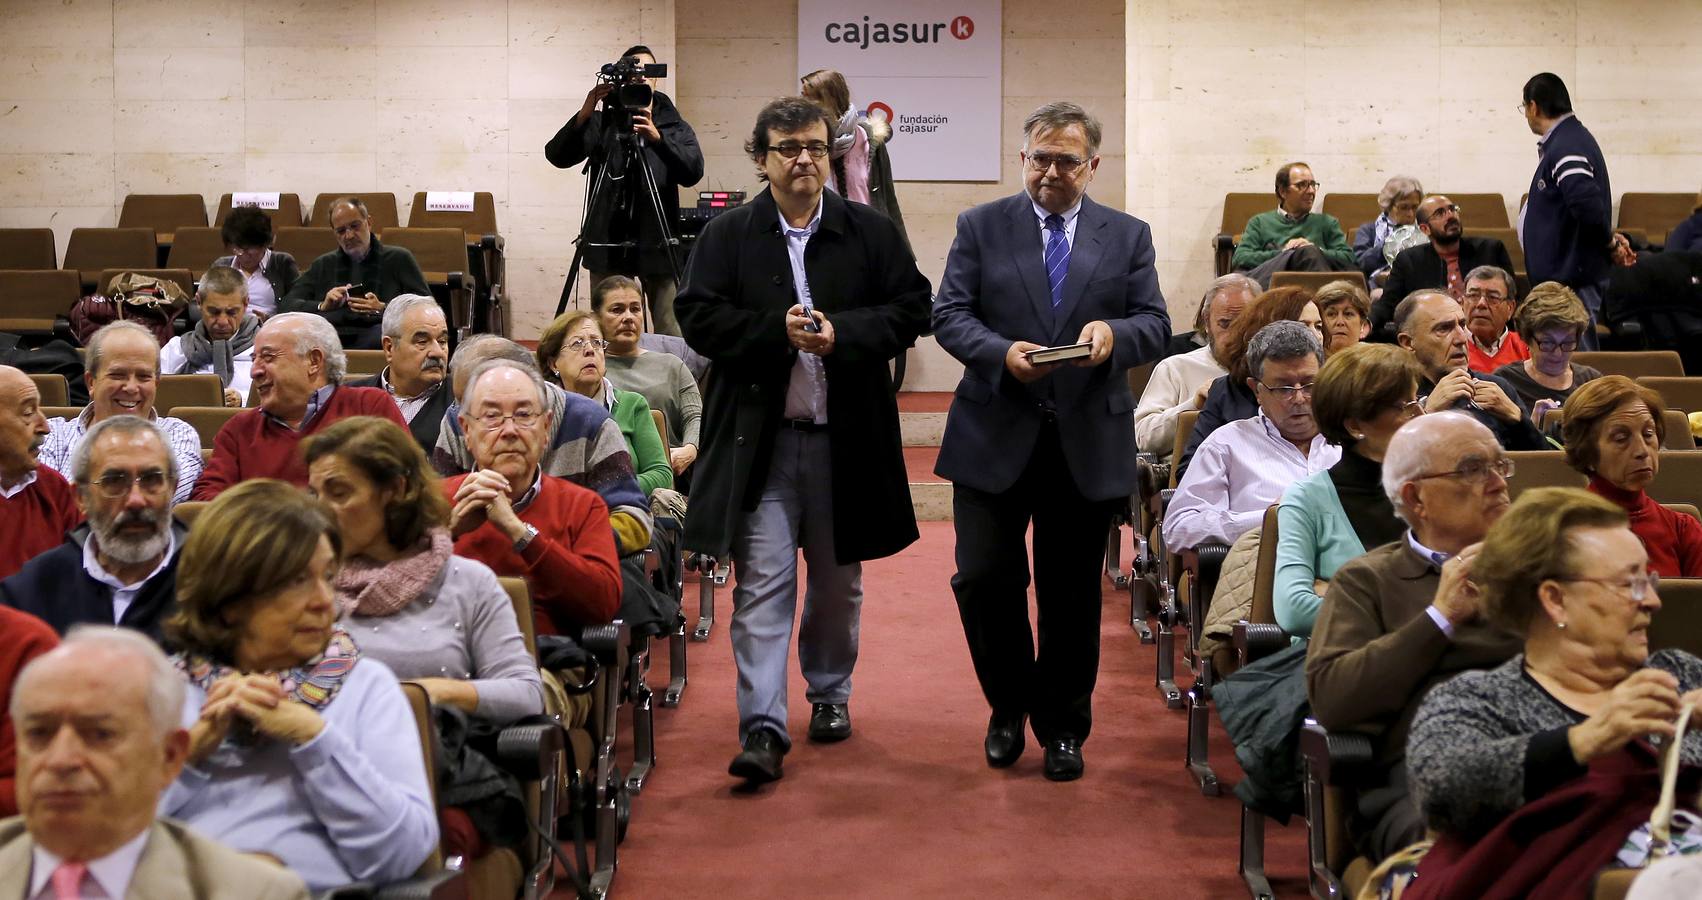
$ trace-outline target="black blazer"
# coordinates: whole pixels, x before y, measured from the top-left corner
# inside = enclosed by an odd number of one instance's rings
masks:
[[[1446,265],[1431,243],[1405,249],[1395,258],[1383,293],[1372,309],[1372,339],[1394,341],[1393,334],[1384,334],[1385,325],[1391,321],[1396,307],[1402,298],[1416,290],[1445,288],[1447,284]],[[1462,279],[1474,268],[1483,265],[1494,265],[1512,273],[1513,265],[1507,249],[1499,239],[1475,236],[1462,236],[1460,246],[1460,271]]]
[[[439,386],[417,413],[409,425],[410,432],[429,457],[436,445],[451,393],[446,383]],[[376,374],[346,381],[347,386],[384,389],[380,376]]]
[[[114,625],[113,588],[92,578],[83,568],[84,545],[91,532],[87,523],[74,527],[64,543],[31,559],[22,569],[0,583],[0,603],[33,615],[48,623],[61,637],[77,624]],[[176,611],[176,569],[188,534],[187,527],[173,520],[177,548],[165,566],[144,583],[116,625],[145,633],[157,643],[164,643],[162,623]]]

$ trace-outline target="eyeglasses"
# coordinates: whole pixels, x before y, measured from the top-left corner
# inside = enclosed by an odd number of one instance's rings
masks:
[[[1292,182],[1289,187],[1302,192],[1322,187],[1321,181],[1302,181],[1300,182]]]
[[[1500,476],[1504,481],[1514,476],[1515,468],[1513,460],[1504,457],[1491,461],[1477,459],[1471,460],[1451,471],[1421,474],[1414,481],[1435,478],[1456,478],[1467,483],[1483,483],[1491,472]]]
[[[1534,343],[1541,352],[1548,353],[1558,350],[1569,353],[1576,350],[1578,346],[1577,340],[1559,341],[1539,339]]]
[[[1425,400],[1421,398],[1394,405],[1392,408],[1404,417],[1409,419],[1417,417],[1425,413]]]
[[[1315,382],[1294,386],[1274,386],[1267,385],[1260,381],[1258,385],[1277,396],[1282,402],[1293,403],[1304,397],[1309,399],[1313,393]]]
[[[1449,205],[1438,207],[1422,218],[1427,222],[1436,216],[1443,213],[1451,212],[1457,215],[1461,212],[1461,207],[1456,204],[1449,204]]]
[[[600,339],[596,339],[578,338],[566,344],[564,348],[576,352],[581,352],[589,347],[593,347],[599,350],[603,350],[607,348],[609,344],[608,340]]]
[[[487,410],[477,415],[475,419],[483,429],[494,430],[501,428],[505,421],[512,420],[515,426],[523,430],[529,430],[533,428],[541,421],[542,417],[540,413],[529,410],[519,410],[511,414],[504,414],[494,410]]]
[[[811,158],[820,159],[827,156],[830,151],[829,145],[824,142],[815,142],[803,143],[795,141],[786,141],[769,148],[772,152],[777,152],[783,159],[795,159],[803,152],[807,151]]]
[[[168,482],[168,474],[162,469],[151,469],[139,473],[123,472],[108,472],[92,482],[104,498],[117,499],[127,496],[134,485],[139,484],[144,494],[151,496],[158,496],[166,489]]]
[[[1065,176],[1072,175],[1079,171],[1089,161],[1070,154],[1035,153],[1026,155],[1026,161],[1029,168],[1037,172],[1043,173],[1056,166],[1058,173]]]
[[[1474,288],[1464,291],[1464,298],[1468,301],[1480,301],[1492,303],[1507,301],[1509,296],[1497,292]]]
[[[1576,577],[1556,578],[1552,580],[1568,583],[1588,582],[1604,585],[1638,603],[1644,602],[1657,592],[1661,577],[1655,572],[1649,572],[1643,575],[1633,575],[1623,579],[1617,578],[1588,578]]]

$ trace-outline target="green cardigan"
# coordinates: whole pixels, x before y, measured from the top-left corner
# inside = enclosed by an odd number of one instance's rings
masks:
[[[1290,222],[1280,211],[1272,210],[1254,216],[1248,222],[1232,259],[1235,269],[1251,269],[1267,261],[1279,253],[1287,242],[1296,237],[1305,237],[1330,259],[1349,268],[1357,268],[1355,257],[1338,220],[1321,212],[1313,212],[1299,222]]]
[[[632,466],[641,489],[647,498],[659,487],[673,487],[673,474],[668,456],[654,422],[649,404],[640,393],[615,389],[614,394],[615,401],[611,413],[624,438],[632,455]]]
[[[1278,538],[1273,588],[1273,604],[1277,624],[1298,641],[1310,637],[1322,600],[1314,590],[1315,580],[1332,580],[1338,568],[1366,552],[1341,503],[1329,469],[1324,469],[1294,483],[1286,490],[1278,510]]]

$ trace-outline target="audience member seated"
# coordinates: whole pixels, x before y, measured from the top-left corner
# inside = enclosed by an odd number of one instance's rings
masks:
[[[41,413],[39,391],[28,375],[13,367],[0,364],[0,520],[7,524],[0,538],[0,578],[10,577],[32,558],[58,545],[83,518],[73,489],[60,474],[38,459],[41,446],[50,433],[48,423]]]
[[[271,249],[274,237],[272,220],[263,211],[253,207],[236,207],[231,210],[221,228],[221,237],[230,254],[213,261],[213,266],[236,268],[246,282],[249,310],[263,320],[277,312],[280,298],[284,298],[301,274],[298,264],[291,254]]]
[[[575,394],[586,397],[601,404],[617,424],[625,442],[640,488],[648,499],[657,488],[672,488],[673,473],[646,399],[639,393],[615,389],[606,376],[605,348],[607,344],[595,314],[575,309],[560,316],[540,336],[537,354],[539,364],[547,379]]]
[[[1422,289],[1440,290],[1457,301],[1463,301],[1467,274],[1480,266],[1489,265],[1510,272],[1514,269],[1508,250],[1498,239],[1463,235],[1462,210],[1446,196],[1432,195],[1419,208],[1417,216],[1418,229],[1429,237],[1429,244],[1404,249],[1394,260],[1383,292],[1372,311],[1372,334],[1383,340],[1385,324],[1392,320],[1396,305],[1412,292]]]
[[[405,248],[384,246],[372,232],[366,205],[357,198],[343,198],[331,203],[329,216],[340,246],[314,260],[279,303],[280,311],[314,313],[331,322],[345,347],[352,349],[379,349],[381,334],[381,315],[386,305],[400,294],[430,294],[423,273],[411,253]]]
[[[382,319],[382,342],[387,364],[379,374],[351,380],[350,386],[382,389],[392,397],[414,438],[428,454],[436,445],[445,413],[450,405],[450,392],[447,385],[449,329],[443,312],[436,300],[428,295],[404,294],[396,297],[386,306]]]
[[[1402,425],[1423,412],[1416,393],[1420,373],[1411,355],[1387,344],[1360,344],[1331,356],[1319,372],[1312,400],[1313,414],[1323,438],[1342,449],[1340,461],[1287,487],[1279,505],[1273,601],[1276,623],[1297,640],[1309,637],[1329,582],[1343,565],[1372,549],[1399,539],[1405,529],[1382,486],[1382,463],[1391,438]]]
[[[1479,613],[1488,625],[1516,635],[1524,651],[1492,670],[1467,672],[1436,686],[1423,701],[1414,720],[1408,749],[1410,778],[1425,824],[1442,835],[1419,869],[1443,872],[1471,846],[1518,809],[1574,785],[1594,766],[1653,736],[1670,739],[1682,706],[1702,704],[1702,659],[1676,648],[1650,653],[1646,631],[1662,604],[1657,592],[1658,579],[1620,507],[1573,487],[1527,490],[1491,530],[1470,567]],[[1593,873],[1625,852],[1648,847],[1648,833],[1624,835],[1649,819],[1648,805],[1641,806],[1605,845],[1573,830],[1567,842],[1565,820],[1575,816],[1594,817],[1619,804],[1597,793],[1553,809],[1546,822],[1562,839],[1530,850],[1539,858],[1581,851],[1599,857],[1583,864]],[[1702,729],[1690,728],[1680,747],[1680,759],[1688,766],[1702,765]],[[1641,765],[1652,769],[1656,755],[1644,744]],[[1535,877],[1526,859],[1513,877]],[[1538,828],[1545,818],[1533,816],[1527,823]],[[1526,895],[1524,890],[1516,887],[1502,896]]]
[[[1381,213],[1377,218],[1358,226],[1353,245],[1353,250],[1360,270],[1371,284],[1376,273],[1389,268],[1384,251],[1385,242],[1396,228],[1416,225],[1416,214],[1423,198],[1423,187],[1415,177],[1398,175],[1387,180],[1377,196]]]
[[[194,489],[193,500],[209,501],[239,482],[256,478],[276,478],[301,487],[307,484],[307,470],[298,450],[302,440],[349,416],[375,415],[406,425],[396,405],[387,393],[379,389],[344,385],[347,361],[334,329],[321,317],[303,313],[282,313],[267,320],[256,336],[252,374],[258,407],[236,414],[215,436],[214,451]]]
[[[63,644],[28,663],[18,677],[9,705],[20,737],[17,793],[23,817],[0,822],[0,896],[29,898],[120,897],[199,898],[203,900],[307,900],[302,879],[274,863],[240,853],[202,834],[226,834],[155,817],[160,798],[184,768],[191,737],[180,725],[186,692],[180,677],[158,646],[131,631],[86,626],[76,629]],[[234,814],[252,809],[245,796],[231,807]]]
[[[1248,221],[1233,256],[1233,268],[1246,273],[1264,288],[1269,288],[1272,273],[1279,271],[1351,271],[1357,269],[1357,261],[1340,224],[1333,216],[1312,211],[1320,185],[1307,164],[1296,162],[1283,165],[1276,174],[1275,191],[1279,204],[1276,209],[1258,214]]]
[[[37,617],[0,605],[0,698],[11,698],[21,670],[26,664],[57,646],[59,641],[53,629]],[[0,699],[0,820],[19,813],[15,790],[16,762],[16,740],[8,704]]]
[[[1467,315],[1467,326],[1471,339],[1468,349],[1468,365],[1472,370],[1492,372],[1504,365],[1529,359],[1530,354],[1526,344],[1509,326],[1516,307],[1516,282],[1510,271],[1492,266],[1479,266],[1467,275],[1465,292],[1461,304]]]
[[[1204,345],[1160,360],[1154,367],[1134,413],[1136,445],[1140,451],[1154,454],[1161,461],[1167,461],[1174,452],[1177,419],[1183,411],[1200,409],[1215,379],[1228,373],[1223,362],[1232,326],[1257,293],[1257,285],[1244,275],[1234,273],[1215,279],[1202,298],[1196,331],[1207,341]]]
[[[1573,393],[1564,407],[1566,456],[1570,465],[1589,478],[1588,489],[1618,504],[1629,516],[1630,528],[1643,542],[1651,571],[1666,577],[1702,577],[1702,524],[1690,516],[1670,510],[1646,494],[1659,469],[1666,427],[1663,417],[1666,407],[1659,393],[1624,376],[1608,375],[1589,382]]]
[[[1318,290],[1313,299],[1323,320],[1326,354],[1332,354],[1365,340],[1370,334],[1370,298],[1357,283],[1345,279],[1326,283]]]
[[[1313,328],[1321,343],[1324,338],[1322,319],[1309,291],[1297,287],[1285,287],[1267,291],[1257,296],[1236,319],[1225,338],[1220,360],[1228,373],[1212,381],[1194,428],[1185,444],[1182,459],[1176,462],[1175,473],[1179,481],[1200,444],[1216,428],[1228,422],[1251,417],[1259,411],[1258,397],[1247,385],[1250,376],[1245,359],[1249,343],[1259,330],[1275,321],[1296,320]]]
[[[480,561],[500,575],[524,577],[532,594],[536,633],[578,635],[584,626],[611,622],[620,606],[622,579],[607,506],[596,492],[545,472],[540,463],[553,424],[545,384],[535,367],[500,357],[483,362],[467,376],[459,422],[467,435],[476,470],[447,479],[444,488],[451,501],[450,525],[457,555]]]
[[[178,613],[167,623],[189,691],[181,722],[189,731],[186,767],[161,802],[158,810],[243,852],[270,855],[301,876],[315,892],[358,881],[382,884],[411,877],[439,843],[437,817],[414,716],[394,674],[382,662],[367,657],[337,622],[334,586],[341,548],[338,528],[326,507],[284,482],[264,478],[235,485],[202,513],[183,548]]]
[[[606,505],[621,555],[635,553],[650,545],[652,522],[649,506],[633,472],[630,452],[617,424],[602,404],[545,382],[545,393],[552,430],[544,441],[540,463],[544,474],[563,478],[598,492]],[[478,467],[463,428],[458,400],[463,398],[469,374],[490,359],[506,359],[538,372],[535,356],[511,340],[482,333],[461,342],[450,362],[450,381],[454,395],[431,457],[434,468],[446,477],[466,473]]]
[[[1341,449],[1327,443],[1319,432],[1312,411],[1312,393],[1324,355],[1315,331],[1299,322],[1279,321],[1263,327],[1250,341],[1246,355],[1249,388],[1255,392],[1260,410],[1252,417],[1227,423],[1205,439],[1169,505],[1163,524],[1166,546],[1178,550],[1210,543],[1231,544],[1242,534],[1260,525],[1267,507],[1277,502],[1288,485],[1337,463]]]
[[[249,311],[248,285],[236,269],[226,266],[215,266],[207,271],[197,289],[196,302],[201,314],[193,329],[189,333],[172,338],[160,351],[160,372],[165,375],[210,373],[218,375],[222,387],[225,407],[245,406],[250,387],[254,340],[260,326],[260,317]]]
[[[1408,792],[1405,755],[1407,730],[1417,706],[1430,687],[1462,671],[1497,666],[1518,652],[1518,639],[1481,622],[1477,590],[1467,577],[1486,531],[1508,507],[1507,481],[1513,467],[1487,427],[1466,415],[1445,412],[1420,416],[1399,428],[1385,452],[1382,481],[1395,511],[1410,526],[1404,537],[1347,562],[1335,572],[1314,624],[1306,666],[1308,696],[1316,720],[1327,729],[1368,733],[1373,743],[1376,774],[1355,797],[1347,828],[1359,852],[1377,861],[1424,837],[1424,825]]]
[[[108,418],[94,426],[79,447],[72,467],[77,503],[88,520],[70,532],[61,545],[30,560],[17,573],[0,582],[0,603],[35,615],[63,635],[76,624],[118,625],[142,631],[157,641],[161,638],[161,622],[175,607],[178,553],[185,536],[184,529],[172,520],[171,485],[175,484],[176,464],[159,425],[131,415]]]
[[[702,406],[699,387],[690,370],[681,359],[668,353],[643,349],[642,298],[638,283],[624,276],[612,276],[603,280],[592,292],[591,305],[600,325],[603,339],[607,341],[606,356],[607,379],[619,390],[636,392],[644,396],[651,409],[662,411],[668,428],[669,464],[676,476],[684,474],[698,455]]]
[[[179,419],[159,416],[154,407],[161,352],[152,331],[132,321],[120,320],[107,324],[91,335],[86,348],[86,380],[92,401],[78,416],[68,419],[54,418],[50,423],[51,433],[41,446],[40,460],[66,478],[72,476],[73,460],[87,432],[100,422],[115,416],[141,416],[159,425],[174,459],[177,479],[172,486],[171,503],[187,501],[203,468],[199,435],[191,425]]]
[[[1531,421],[1512,386],[1501,378],[1468,368],[1468,347],[1471,337],[1461,305],[1440,291],[1420,291],[1408,296],[1397,307],[1394,319],[1399,345],[1413,353],[1423,373],[1419,388],[1427,412],[1455,409],[1473,417],[1491,429],[1506,450],[1553,449]]]
[[[1678,225],[1667,235],[1663,249],[1667,251],[1702,252],[1702,193],[1698,193],[1698,201],[1693,214]],[[1650,235],[1650,239],[1658,239],[1659,235]]]
[[[1553,434],[1546,416],[1561,405],[1581,385],[1602,375],[1598,369],[1571,362],[1572,354],[1579,348],[1584,331],[1591,326],[1588,314],[1575,292],[1556,282],[1545,282],[1534,287],[1518,309],[1515,320],[1519,335],[1529,351],[1528,359],[1508,363],[1492,372],[1513,386],[1524,404],[1530,409],[1533,422],[1546,433]]]

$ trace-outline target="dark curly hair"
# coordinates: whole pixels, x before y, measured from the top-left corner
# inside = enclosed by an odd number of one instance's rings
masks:
[[[820,106],[803,96],[788,96],[771,101],[759,113],[750,138],[745,145],[745,151],[759,166],[759,178],[766,181],[766,176],[760,172],[760,165],[770,149],[769,138],[770,130],[783,134],[793,134],[804,130],[819,121],[825,127],[827,136],[832,137],[834,123]]]

